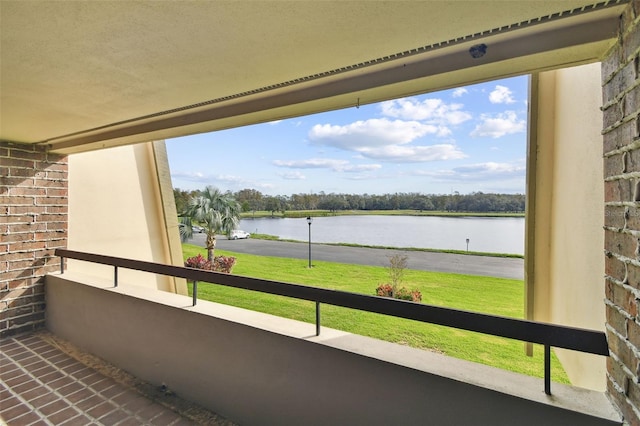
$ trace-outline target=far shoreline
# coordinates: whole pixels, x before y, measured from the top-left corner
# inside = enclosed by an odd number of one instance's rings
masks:
[[[241,212],[241,219],[264,218],[292,218],[315,217],[344,216],[370,215],[389,216],[419,216],[452,217],[485,217],[490,218],[494,217],[501,218],[525,218],[525,212],[472,212],[450,211],[414,210],[340,210],[336,211],[324,210],[294,210],[290,211],[281,211],[273,212],[269,211]]]

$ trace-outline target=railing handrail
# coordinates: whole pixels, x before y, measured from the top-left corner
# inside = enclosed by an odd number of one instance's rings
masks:
[[[605,333],[598,331],[486,314],[401,300],[328,289],[214,272],[191,268],[62,249],[55,249],[56,256],[176,277],[284,296],[414,320],[533,343],[599,355],[608,356],[609,352]]]

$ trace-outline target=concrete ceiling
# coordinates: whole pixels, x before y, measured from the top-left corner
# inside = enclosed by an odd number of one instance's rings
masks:
[[[220,129],[377,101],[501,77],[598,60],[610,46],[617,33],[618,19],[626,1],[600,2],[595,8],[590,0],[532,1],[188,1],[0,1],[0,140],[47,144],[55,152],[69,153]],[[469,47],[483,43],[487,45],[487,54],[476,60],[469,55]]]

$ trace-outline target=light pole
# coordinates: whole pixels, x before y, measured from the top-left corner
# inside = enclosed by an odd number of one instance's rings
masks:
[[[468,252],[470,239],[468,238],[466,238],[466,243],[467,247],[466,251]]]
[[[309,230],[308,249],[308,267],[310,268],[312,267],[311,260],[311,225],[313,220],[309,215],[306,220],[309,226]]]

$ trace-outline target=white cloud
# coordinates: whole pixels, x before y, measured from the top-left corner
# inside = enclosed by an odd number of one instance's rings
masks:
[[[449,125],[457,125],[472,118],[471,114],[462,110],[463,104],[448,104],[441,100],[436,98],[426,99],[421,102],[414,98],[404,98],[380,103],[382,114],[391,117],[407,120],[417,120],[441,127]]]
[[[334,169],[337,167],[346,166],[349,162],[346,160],[328,159],[324,159],[312,158],[314,159],[300,160],[274,160],[273,164],[279,167],[293,168],[298,169],[323,168],[327,168]]]
[[[390,120],[384,119],[371,119],[364,121],[359,121],[343,126],[327,124],[313,126],[309,133],[309,140],[315,144],[331,146],[351,151],[357,151],[361,147],[382,146],[394,144],[405,144],[428,134],[437,134],[440,130],[437,126],[425,124],[415,121]]]
[[[261,181],[256,181],[233,175],[213,175],[200,172],[172,172],[171,175],[172,179],[187,181],[203,184],[204,186],[211,185],[221,188],[238,189],[249,187],[260,189],[269,189],[274,188],[272,184]]]
[[[284,179],[289,180],[305,180],[306,178],[307,177],[300,172],[298,171],[291,171],[293,172],[279,173],[277,174]]]
[[[463,95],[468,93],[468,90],[465,88],[458,88],[454,90],[452,96],[455,98],[463,96]]]
[[[507,104],[514,103],[515,101],[512,96],[512,92],[509,88],[505,86],[497,85],[493,91],[489,95],[489,99],[491,103],[498,104],[506,103]]]
[[[526,131],[526,121],[517,118],[517,114],[513,111],[506,111],[495,116],[487,115],[481,115],[482,123],[476,126],[474,130],[469,134],[473,137],[486,137],[498,138],[509,134],[520,133]]]
[[[376,170],[381,168],[382,166],[378,164],[371,164],[353,165],[348,160],[313,158],[312,159],[302,160],[291,160],[287,161],[283,160],[277,160],[273,161],[273,164],[280,167],[299,169],[324,168],[339,172],[345,172],[350,173]]]
[[[526,168],[524,164],[515,163],[517,164],[505,163],[487,162],[485,163],[480,163],[467,165],[453,168],[454,171],[462,175],[490,177],[493,179],[500,179],[512,177],[525,177]]]
[[[516,161],[512,163],[504,163],[490,162],[471,164],[457,167],[447,170],[417,172],[416,174],[434,177],[438,180],[443,181],[468,181],[472,182],[517,179],[524,179],[526,175],[526,167],[523,161]]]
[[[339,171],[341,171],[349,173],[356,173],[370,171],[378,170],[378,169],[382,168],[382,166],[378,164],[366,164],[362,165],[352,165],[346,166],[340,169]]]
[[[284,120],[276,120],[268,122],[269,125],[276,125],[282,122]]]
[[[452,144],[438,144],[440,145],[422,146],[391,145],[382,147],[363,148],[359,151],[363,156],[374,159],[378,159],[391,162],[403,163],[424,162],[449,160],[465,158],[466,156],[458,147]]]
[[[442,135],[447,135],[451,132],[445,127],[421,123],[417,121],[391,120],[385,118],[359,121],[344,126],[340,126],[327,124],[314,126],[309,133],[309,140],[316,145],[324,145],[358,153],[360,158],[366,158],[394,162],[420,162],[464,158],[465,154],[453,144],[442,144],[427,146],[415,146],[409,144],[414,140],[429,134]]]

